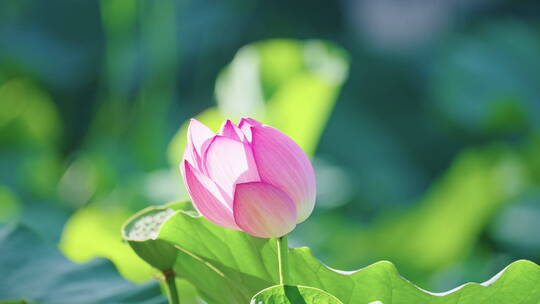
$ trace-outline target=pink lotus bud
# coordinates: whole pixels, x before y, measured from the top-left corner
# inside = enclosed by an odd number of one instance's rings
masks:
[[[215,134],[203,124],[192,118],[188,131],[188,139],[181,168],[185,183],[194,205],[200,213],[213,222],[222,226],[243,231],[258,237],[280,237],[292,231],[296,225],[308,218],[314,208],[316,189],[314,170],[304,151],[289,137],[280,131],[250,118],[242,118],[238,126],[229,120],[225,121],[220,130]]]

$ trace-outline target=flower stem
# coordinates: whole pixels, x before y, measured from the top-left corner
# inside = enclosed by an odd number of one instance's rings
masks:
[[[175,281],[175,277],[174,270],[170,269],[166,270],[164,270],[163,273],[165,278],[167,289],[168,298],[169,304],[180,304],[180,302],[176,285]]]
[[[277,238],[277,244],[278,260],[280,285],[286,285],[290,284],[289,279],[289,274],[288,251],[288,238],[285,234],[284,236]]]

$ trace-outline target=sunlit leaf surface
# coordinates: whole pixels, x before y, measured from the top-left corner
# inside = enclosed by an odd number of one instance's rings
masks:
[[[256,238],[242,232],[220,227],[199,216],[195,216],[179,211],[164,222],[160,230],[158,239],[165,240],[176,246],[179,251],[175,269],[178,276],[187,280],[197,287],[201,296],[211,303],[244,303],[258,292],[279,282],[275,240]],[[370,303],[378,301],[382,303],[478,303],[490,299],[497,303],[537,303],[540,295],[540,266],[524,260],[513,263],[489,281],[483,284],[469,283],[457,289],[444,293],[437,294],[428,292],[421,289],[402,277],[391,262],[385,261],[376,263],[356,271],[346,272],[331,269],[316,259],[308,247],[290,249],[289,256],[291,271],[290,284],[318,288],[334,296],[344,303]]]
[[[339,304],[343,303],[333,296],[317,288],[301,286],[277,285],[279,286],[273,286],[263,290],[254,296],[251,301],[251,304]]]

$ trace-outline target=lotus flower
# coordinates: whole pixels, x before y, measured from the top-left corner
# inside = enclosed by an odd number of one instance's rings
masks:
[[[222,226],[243,231],[258,237],[280,237],[292,231],[297,224],[308,218],[314,208],[316,189],[314,170],[304,151],[289,137],[281,131],[250,118],[242,118],[237,126],[229,120],[225,121],[217,134],[195,119],[191,120],[188,130],[188,138],[181,169],[189,194],[197,210],[210,221]]]

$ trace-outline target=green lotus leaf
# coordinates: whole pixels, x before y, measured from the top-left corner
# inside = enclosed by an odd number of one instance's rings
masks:
[[[276,241],[272,239],[265,239],[253,237],[245,233],[217,226],[202,217],[178,211],[164,222],[160,229],[158,239],[169,242],[179,250],[174,269],[178,277],[186,279],[198,288],[199,294],[209,303],[248,303],[254,295],[264,289],[279,284],[278,267],[276,255]],[[490,280],[482,284],[469,283],[445,293],[433,293],[423,290],[401,276],[393,264],[387,261],[381,261],[353,272],[347,272],[331,269],[316,259],[308,247],[289,249],[290,277],[289,282],[293,285],[317,288],[334,296],[345,304],[378,303],[390,304],[403,303],[450,303],[455,304],[478,303],[538,303],[540,299],[540,267],[532,262],[523,260],[514,262]]]
[[[122,229],[123,239],[127,241],[128,243],[138,256],[157,269],[164,271],[172,268],[176,259],[178,250],[168,242],[156,239],[158,235],[161,224],[177,210],[181,209],[188,211],[191,205],[190,203],[181,202],[171,204],[161,207],[152,206],[144,209],[137,213],[126,222]]]
[[[302,286],[276,285],[263,290],[255,295],[251,300],[251,304],[341,304],[343,303],[333,296],[319,289],[311,287]]]

